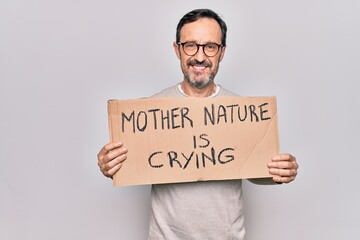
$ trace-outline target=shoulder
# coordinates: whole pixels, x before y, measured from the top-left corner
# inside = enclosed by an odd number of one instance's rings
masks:
[[[239,95],[221,86],[220,87],[220,91],[218,95],[219,96],[237,96]]]
[[[177,86],[178,85],[176,85],[166,88],[159,92],[151,96],[152,98],[165,97],[180,97],[182,96],[180,92],[178,91]]]

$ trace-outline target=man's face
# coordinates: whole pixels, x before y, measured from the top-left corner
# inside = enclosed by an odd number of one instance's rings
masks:
[[[174,42],[174,48],[179,59],[180,59],[181,65],[185,80],[192,86],[196,88],[201,89],[213,83],[216,74],[218,70],[219,64],[224,55],[225,47],[221,48],[215,56],[209,57],[204,54],[203,47],[200,47],[197,53],[193,56],[186,55],[181,45],[180,47]],[[180,43],[189,42],[200,44],[215,43],[221,45],[221,29],[216,20],[208,18],[201,18],[194,22],[186,24],[182,27],[180,34]]]

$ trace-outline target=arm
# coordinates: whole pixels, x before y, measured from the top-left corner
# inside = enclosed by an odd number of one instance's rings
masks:
[[[107,177],[112,178],[115,173],[121,168],[123,161],[125,161],[127,157],[127,150],[121,142],[116,142],[114,143],[109,143],[104,146],[100,151],[97,156],[98,160],[98,165],[102,173]]]
[[[269,173],[273,175],[273,177],[271,178],[249,179],[250,182],[257,184],[267,185],[270,184],[289,183],[293,181],[295,179],[298,172],[298,165],[295,157],[290,154],[279,154],[277,155],[276,155],[272,158],[270,163],[268,163]]]

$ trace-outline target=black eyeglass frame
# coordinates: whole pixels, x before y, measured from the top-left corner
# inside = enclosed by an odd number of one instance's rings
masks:
[[[178,42],[177,45],[179,46],[181,45],[185,54],[188,56],[195,56],[198,52],[200,47],[202,47],[203,53],[208,57],[212,57],[216,56],[220,50],[220,49],[224,47],[224,45],[219,44],[215,43],[199,44],[192,42],[182,42],[184,43]],[[217,46],[218,48],[215,54],[214,55],[210,55],[210,56],[209,55],[205,53],[205,46],[210,45],[208,44],[213,44]],[[184,45],[190,43],[197,45],[197,49],[194,54],[188,54],[185,50]]]

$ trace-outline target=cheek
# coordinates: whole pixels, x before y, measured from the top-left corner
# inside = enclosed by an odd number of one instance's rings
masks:
[[[188,64],[189,58],[183,57],[181,59],[181,65],[185,67],[189,65]]]
[[[186,60],[181,60],[181,65],[184,69],[187,65],[187,64]]]
[[[211,63],[211,67],[210,69],[212,72],[215,68],[216,70],[217,62],[215,61],[208,61]]]
[[[221,60],[220,61],[220,56],[218,59],[214,59],[212,62],[212,69],[216,69],[218,67]]]

